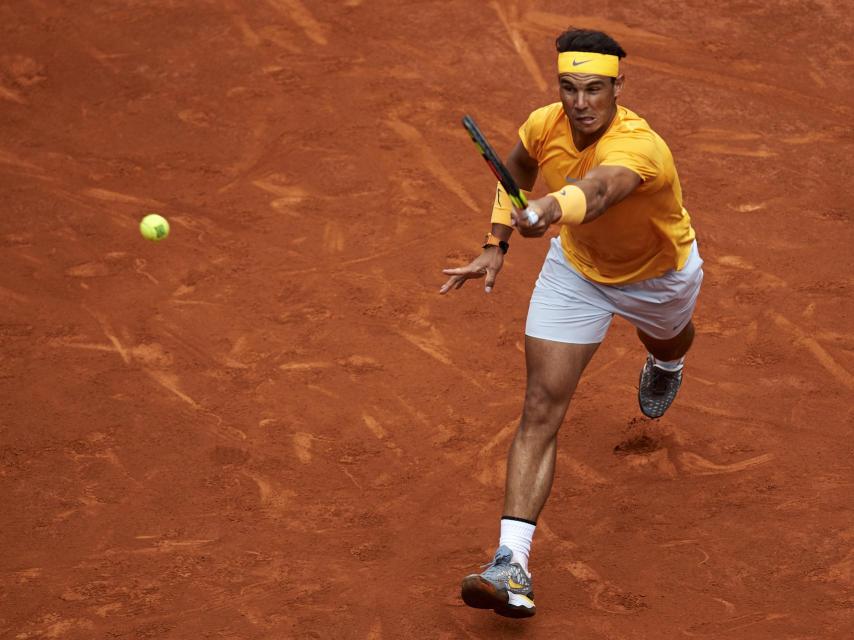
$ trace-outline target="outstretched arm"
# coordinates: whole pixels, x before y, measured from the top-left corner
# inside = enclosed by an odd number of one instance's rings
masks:
[[[528,152],[520,140],[518,141],[507,157],[506,165],[511,174],[514,178],[521,189],[529,191],[532,190],[538,173],[538,163]]]
[[[528,152],[520,140],[518,141],[506,159],[505,165],[522,191],[530,192],[535,184],[538,172],[538,163]],[[502,240],[507,241],[512,234],[513,227],[493,221],[491,233]],[[505,209],[512,212],[512,204],[508,201]]]
[[[467,280],[485,277],[484,288],[487,293],[491,291],[497,276],[503,265],[504,255],[500,248],[496,246],[488,246],[483,249],[483,253],[467,265],[462,267],[443,269],[443,273],[450,278],[440,287],[440,293],[443,294],[463,286]],[[505,165],[521,189],[528,191],[532,189],[536,180],[538,169],[538,162],[531,157],[519,140],[508,156]],[[490,233],[499,239],[506,242],[512,234],[513,227],[493,221]],[[511,206],[508,201],[507,206]]]

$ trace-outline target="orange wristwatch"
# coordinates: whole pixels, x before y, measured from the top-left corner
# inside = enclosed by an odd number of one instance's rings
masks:
[[[490,232],[486,234],[483,246],[484,249],[490,246],[496,246],[500,249],[503,254],[506,254],[509,248],[509,243],[503,240],[501,240]]]

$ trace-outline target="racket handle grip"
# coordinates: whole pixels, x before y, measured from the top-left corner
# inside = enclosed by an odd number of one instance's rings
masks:
[[[537,213],[528,207],[525,211],[525,214],[529,224],[534,225],[538,223],[539,217]]]

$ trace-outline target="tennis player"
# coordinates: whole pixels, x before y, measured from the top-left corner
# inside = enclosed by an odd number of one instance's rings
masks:
[[[482,254],[465,267],[443,269],[448,278],[439,292],[460,288],[468,279],[485,277],[485,291],[491,292],[515,228],[525,237],[542,237],[552,225],[560,225],[559,237],[553,237],[530,301],[525,333],[527,384],[523,413],[507,459],[506,491],[498,549],[485,571],[462,579],[462,599],[471,607],[490,609],[509,617],[532,617],[536,610],[528,561],[536,523],[552,487],[558,432],[579,379],[605,335],[615,314],[632,322],[647,353],[640,375],[638,397],[641,412],[652,419],[662,416],[674,400],[682,380],[684,359],[694,339],[692,316],[703,279],[702,263],[688,212],[683,208],[680,184],[669,147],[644,119],[617,103],[625,83],[619,61],[627,55],[619,44],[603,32],[572,28],[557,37],[559,102],[535,110],[519,130],[520,139],[505,163],[522,190],[531,190],[540,171],[551,193],[529,203],[540,219],[531,225],[499,185],[493,209],[491,232],[486,235]]]

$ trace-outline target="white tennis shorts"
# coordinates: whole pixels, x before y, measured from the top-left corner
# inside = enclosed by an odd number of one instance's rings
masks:
[[[526,335],[547,340],[577,344],[594,344],[603,340],[614,315],[624,318],[644,333],[656,339],[665,340],[678,335],[691,319],[703,278],[702,261],[695,240],[688,259],[682,270],[672,270],[659,277],[626,285],[607,285],[594,282],[581,275],[566,259],[558,237],[551,239],[550,248],[533,292],[529,307],[526,326]]]

